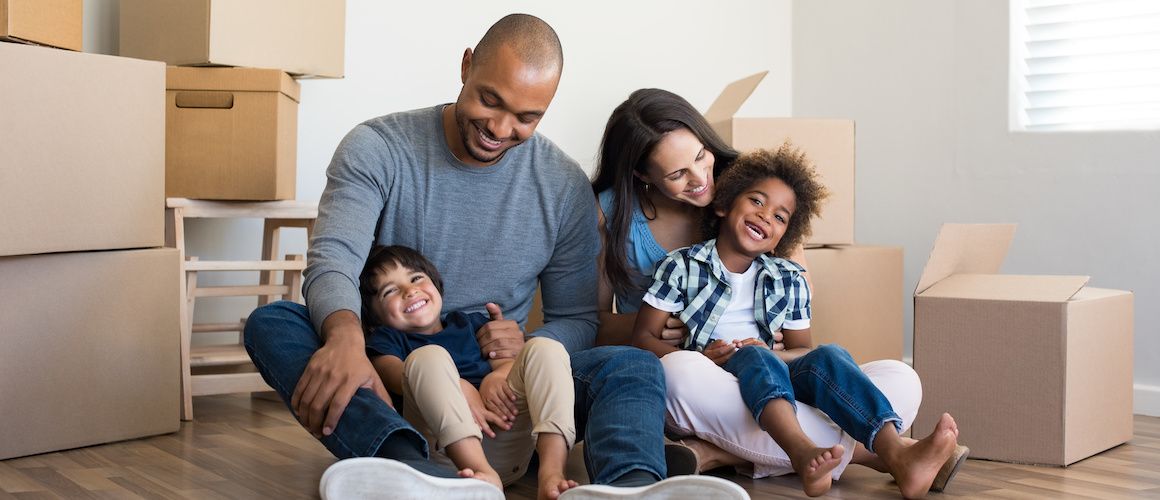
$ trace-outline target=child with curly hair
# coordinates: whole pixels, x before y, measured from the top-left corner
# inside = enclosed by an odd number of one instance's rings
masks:
[[[794,399],[818,408],[881,460],[882,470],[893,475],[904,497],[923,497],[957,446],[958,429],[951,415],[943,414],[933,433],[918,442],[900,436],[902,419],[845,350],[833,344],[813,349],[810,334],[810,292],[801,266],[784,258],[810,234],[810,219],[820,214],[821,203],[828,194],[805,155],[787,143],[776,151],[760,150],[741,155],[717,181],[717,192],[712,205],[716,218],[707,221],[705,234],[717,237],[670,253],[658,266],[635,323],[634,344],[661,357],[680,350],[659,340],[667,319],[674,312],[690,329],[682,348],[700,352],[738,379],[742,398],[758,424],[786,450],[808,496],[822,495],[830,489],[833,471],[846,451],[840,443],[829,448],[817,447],[799,426]],[[782,333],[785,350],[774,352],[774,331]]]

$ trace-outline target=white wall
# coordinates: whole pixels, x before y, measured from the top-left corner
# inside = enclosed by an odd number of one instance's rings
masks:
[[[554,2],[516,1],[492,3],[459,1],[387,2],[376,0],[347,0],[346,77],[340,80],[303,80],[299,113],[297,197],[301,200],[318,200],[325,184],[324,171],[338,142],[356,124],[379,115],[454,101],[460,88],[459,63],[464,49],[474,45],[492,23],[510,12],[527,12],[547,20],[558,32],[565,50],[565,67],[557,95],[539,129],[591,172],[604,124],[611,110],[638,87],[662,87],[682,95],[703,111],[729,81],[766,69],[772,73],[743,110],[747,114],[789,115],[790,1],[730,1],[727,9],[692,0]],[[192,221],[187,225],[190,254],[206,259],[257,259],[260,251],[260,226],[257,221],[230,222]],[[117,0],[86,0],[86,51],[116,53]],[[195,309],[198,321],[235,321],[253,307],[252,299],[211,299],[200,301]],[[283,253],[303,253],[303,236],[284,236]],[[218,284],[237,280],[213,279]]]
[[[1160,234],[1160,132],[1050,133],[1008,133],[1008,0],[875,0],[807,0],[793,3],[793,109],[795,116],[848,117],[857,120],[857,239],[862,242],[905,246],[906,291],[912,292],[941,222],[1014,222],[1020,224],[1003,270],[1013,274],[1090,274],[1092,286],[1135,291],[1135,366],[1136,412],[1160,416],[1160,310],[1154,306],[1160,298]],[[906,353],[911,353],[911,306],[908,300]]]

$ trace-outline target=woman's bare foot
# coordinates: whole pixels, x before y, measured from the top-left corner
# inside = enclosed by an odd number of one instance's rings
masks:
[[[830,448],[812,448],[796,456],[791,456],[791,463],[795,471],[801,479],[804,492],[809,496],[814,497],[822,495],[829,491],[832,483],[832,470],[839,464],[844,453],[844,446],[836,445]]]
[[[926,437],[912,444],[902,446],[892,458],[883,457],[890,466],[890,473],[895,479],[904,498],[921,498],[927,494],[935,477],[956,446],[958,430],[953,418],[948,414],[944,413],[933,432]]]
[[[498,474],[494,469],[478,470],[474,470],[470,468],[465,468],[458,471],[458,476],[465,478],[472,478],[484,481],[492,484],[497,487],[502,491],[503,489],[503,484]]]
[[[565,478],[562,472],[548,472],[541,470],[538,477],[538,500],[556,500],[564,491],[579,486],[576,482]]]

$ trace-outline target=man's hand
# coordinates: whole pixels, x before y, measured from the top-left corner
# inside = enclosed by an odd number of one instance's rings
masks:
[[[702,353],[719,366],[723,366],[732,356],[736,352],[737,348],[734,343],[718,339],[713,341],[703,349]]]
[[[516,404],[517,399],[516,395],[507,382],[507,377],[513,362],[508,362],[505,368],[494,370],[484,377],[479,389],[480,395],[486,408],[502,417],[509,422],[514,422],[518,412]]]
[[[687,326],[678,318],[674,315],[670,315],[667,319],[664,327],[659,338],[662,342],[675,347],[680,345],[689,332]]]
[[[328,340],[311,358],[292,395],[291,404],[301,424],[315,437],[328,436],[332,433],[349,402],[359,388],[369,388],[390,406],[390,398],[382,382],[365,353],[365,345],[357,317],[347,311],[341,311],[350,314],[350,318],[338,318],[342,324],[334,324],[334,332],[328,336]],[[349,321],[352,317],[355,323],[352,332]],[[336,315],[332,314],[327,323]]]
[[[482,399],[480,394],[475,387],[465,380],[460,379],[461,389],[466,400],[475,422],[480,428],[482,433],[491,438],[495,438],[496,434],[491,428],[491,424],[504,430],[508,430],[512,427],[503,417],[487,409]]]
[[[481,349],[481,353],[484,359],[503,359],[514,358],[522,350],[524,343],[524,334],[520,329],[518,323],[512,320],[505,320],[499,306],[494,303],[487,303],[486,307],[492,320],[478,330],[476,337]]]

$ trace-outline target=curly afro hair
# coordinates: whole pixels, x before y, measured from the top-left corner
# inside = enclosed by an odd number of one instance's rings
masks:
[[[708,238],[718,236],[720,219],[713,213],[717,211],[728,211],[737,197],[747,189],[764,179],[777,178],[786,183],[795,194],[796,205],[785,233],[773,252],[776,257],[786,257],[811,234],[811,219],[821,215],[821,204],[829,195],[827,188],[821,183],[813,165],[803,152],[787,141],[776,150],[760,149],[740,155],[717,181],[712,213],[706,213],[704,221],[704,235]]]

